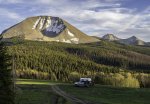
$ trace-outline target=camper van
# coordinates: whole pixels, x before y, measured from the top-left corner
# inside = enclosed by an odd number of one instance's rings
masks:
[[[75,86],[80,87],[87,87],[95,85],[94,84],[91,78],[80,78],[80,80],[79,81],[74,83]]]

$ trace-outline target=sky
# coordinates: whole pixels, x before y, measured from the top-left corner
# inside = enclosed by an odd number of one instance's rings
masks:
[[[145,41],[149,41],[150,43],[150,0],[0,0],[0,33],[4,30],[17,23],[20,22],[28,17],[34,16],[45,15],[59,17],[67,21],[74,26],[85,33],[92,36],[98,36],[100,37],[106,34],[113,34],[120,38],[127,38],[133,36],[133,35]]]

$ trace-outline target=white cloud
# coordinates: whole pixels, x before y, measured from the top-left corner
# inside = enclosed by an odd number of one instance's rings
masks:
[[[6,19],[8,18],[18,20],[19,18],[19,20],[23,18],[18,14],[12,11],[2,8],[0,8],[0,15],[1,19],[2,17]]]
[[[143,12],[137,14],[137,9],[131,9],[123,7],[120,1],[121,0],[32,0],[34,1],[28,0],[5,0],[5,3],[8,3],[16,5],[14,7],[18,6],[14,3],[23,3],[21,4],[20,4],[17,10],[21,10],[20,11],[16,11],[12,8],[7,7],[9,8],[6,9],[0,8],[0,18],[4,17],[21,20],[23,14],[24,18],[25,18],[29,16],[38,15],[45,15],[58,16],[64,19],[84,32],[88,34],[101,35],[107,33],[112,33],[121,34],[123,38],[124,37],[128,36],[125,34],[129,34],[138,33],[142,33],[142,32],[147,35],[149,34],[147,29],[149,29],[150,25],[150,7],[149,7]],[[0,3],[4,2],[4,0],[0,0]]]
[[[133,27],[131,28],[136,28],[136,25],[140,25],[140,27],[144,27],[145,29],[145,26],[148,26],[147,24],[148,21],[146,21],[146,24],[144,23],[143,18],[150,18],[150,15],[146,13],[148,12],[150,7],[147,7],[145,10],[135,15],[132,15],[132,18],[128,20],[128,21],[123,27],[120,31],[126,31],[127,29]],[[143,22],[143,23],[142,24],[142,22]],[[150,24],[149,26],[150,27]]]
[[[22,3],[24,1],[22,0],[0,0],[0,4],[11,4]]]

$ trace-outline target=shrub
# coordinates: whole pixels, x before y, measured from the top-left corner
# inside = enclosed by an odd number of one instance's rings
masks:
[[[146,74],[142,73],[138,75],[137,78],[138,79],[140,83],[140,87],[149,88],[150,86],[150,75],[148,74]]]
[[[80,78],[80,74],[77,72],[71,72],[69,76],[69,81],[74,82],[79,80]]]
[[[125,87],[138,88],[140,87],[139,81],[136,79],[132,77],[127,77],[129,78],[124,78],[126,79],[122,80],[121,85],[121,87]]]
[[[105,85],[111,85],[117,87],[130,87],[139,88],[140,85],[138,80],[137,79],[133,77],[131,73],[125,73],[127,74],[123,73],[123,75],[119,73],[114,73],[116,74],[110,73],[108,74],[100,73],[95,76],[95,80],[93,80],[97,83]]]

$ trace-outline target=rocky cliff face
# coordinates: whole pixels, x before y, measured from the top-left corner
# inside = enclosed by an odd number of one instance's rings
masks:
[[[103,36],[102,39],[106,40],[111,41],[119,40],[120,39],[112,34],[107,34]]]

